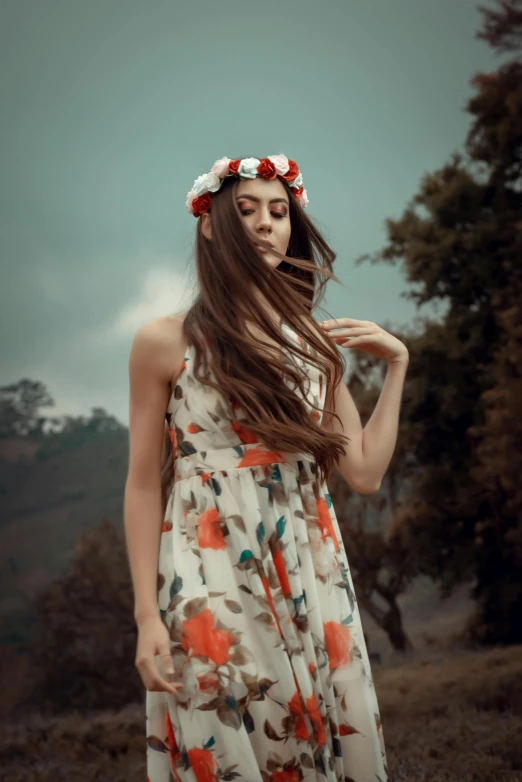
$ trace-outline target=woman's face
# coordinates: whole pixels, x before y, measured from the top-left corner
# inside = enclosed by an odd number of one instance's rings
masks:
[[[236,202],[241,212],[242,218],[254,234],[270,242],[276,250],[282,254],[286,254],[290,239],[291,231],[288,196],[284,186],[277,177],[272,180],[257,177],[249,180],[239,180],[236,192]],[[258,247],[268,263],[275,268],[281,263],[280,259],[264,248]]]

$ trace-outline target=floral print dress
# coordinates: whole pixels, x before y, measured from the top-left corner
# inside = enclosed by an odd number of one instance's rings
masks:
[[[158,579],[158,607],[169,632],[177,680],[184,684],[176,694],[146,691],[147,782],[212,782],[216,780],[244,782],[382,782],[388,779],[382,726],[354,588],[337,520],[326,483],[319,485],[313,459],[309,454],[268,451],[235,418],[231,421],[223,396],[200,383],[193,375],[193,348],[190,344],[166,413],[174,454],[174,485],[167,504],[161,537]],[[307,401],[323,409],[325,394],[324,375],[315,367],[299,357],[294,358],[309,377]],[[302,339],[288,324],[282,324],[294,340]],[[323,413],[312,409],[310,413],[320,419]]]

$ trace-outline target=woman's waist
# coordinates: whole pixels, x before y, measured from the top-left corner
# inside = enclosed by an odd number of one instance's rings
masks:
[[[314,462],[315,458],[311,454],[272,449],[258,442],[207,449],[195,450],[191,453],[186,453],[187,447],[185,442],[183,450],[178,448],[174,464],[174,471],[175,479],[179,481],[197,475],[219,471],[227,471],[274,464],[287,464],[299,471],[299,462]]]

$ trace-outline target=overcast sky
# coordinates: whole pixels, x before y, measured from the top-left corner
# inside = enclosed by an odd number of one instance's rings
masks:
[[[300,166],[310,202],[308,208],[338,255],[335,270],[344,286],[329,282],[325,306],[334,316],[373,320],[388,329],[410,325],[416,313],[413,303],[400,296],[407,288],[401,269],[383,264],[353,266],[356,256],[377,251],[386,243],[385,218],[399,218],[425,173],[441,167],[453,152],[462,149],[471,118],[463,109],[473,90],[468,80],[478,71],[494,71],[500,63],[488,46],[474,38],[483,18],[473,0],[266,0],[260,2],[216,0],[2,0],[0,7],[0,119],[1,385],[27,377],[44,382],[57,404],[44,414],[85,414],[98,405],[128,425],[128,357],[133,335],[143,322],[191,305],[189,272],[196,220],[185,209],[185,197],[194,180],[222,156],[285,154]]]

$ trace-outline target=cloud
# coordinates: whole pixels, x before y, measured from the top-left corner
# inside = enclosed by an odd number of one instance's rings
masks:
[[[193,299],[192,288],[186,275],[165,267],[157,267],[147,269],[138,298],[123,305],[108,326],[104,325],[102,329],[89,333],[88,342],[113,343],[129,340],[143,324],[156,318],[188,309]]]

